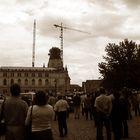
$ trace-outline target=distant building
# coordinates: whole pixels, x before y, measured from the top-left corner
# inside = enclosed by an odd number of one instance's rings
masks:
[[[64,94],[70,90],[70,79],[67,68],[64,68],[60,53],[61,52],[59,48],[57,48],[53,47],[50,51],[49,55],[50,55],[49,61],[48,63],[48,67],[42,66],[44,67],[14,67],[10,66],[4,67],[0,67],[0,93],[2,94],[9,95],[10,87],[13,83],[17,83],[20,84],[22,92],[27,92],[32,91],[43,90],[47,92],[51,92],[51,93],[55,94],[58,92],[60,92]]]
[[[70,92],[72,93],[78,91],[82,91],[82,87],[76,84],[71,84],[70,87]]]
[[[87,81],[82,83],[82,87],[84,91],[84,92],[89,93],[95,92],[100,86],[102,81],[100,80],[85,80]]]

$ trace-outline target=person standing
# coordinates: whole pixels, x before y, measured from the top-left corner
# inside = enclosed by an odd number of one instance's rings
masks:
[[[74,117],[75,119],[79,119],[80,117],[80,108],[81,100],[79,95],[77,94],[73,97],[74,111]]]
[[[54,115],[53,107],[47,103],[49,97],[48,97],[44,91],[38,91],[35,95],[34,103],[35,103],[34,105],[29,107],[26,119],[26,125],[28,125],[31,119],[32,123],[32,139],[35,140],[44,140],[48,139],[49,140],[53,140],[52,129],[52,122]]]
[[[48,99],[48,104],[50,104],[54,108],[54,106],[57,100],[56,97],[53,94],[50,94],[49,99]],[[54,114],[54,121],[56,121],[57,120],[57,117],[56,114]],[[55,112],[54,112],[55,113]]]
[[[85,116],[87,121],[89,117],[90,114],[90,119],[91,121],[93,117],[92,110],[91,96],[92,95],[87,94],[87,98],[86,96],[84,103],[85,111]]]
[[[62,98],[62,95],[58,95],[58,101],[56,103],[54,107],[54,111],[57,113],[57,117],[59,129],[60,137],[68,136],[67,135],[68,132],[67,127],[67,121],[66,123],[67,115],[67,111],[69,107],[68,102]],[[63,131],[64,129],[64,133]]]
[[[84,104],[86,97],[87,97],[85,93],[84,93],[80,96],[81,100],[81,104],[82,114],[83,117],[85,114],[85,104]]]
[[[96,126],[97,130],[96,135],[96,140],[103,140],[103,126],[105,125],[107,136],[107,140],[111,140],[111,128],[110,119],[110,115],[112,108],[112,103],[111,99],[107,96],[104,88],[102,86],[99,91],[100,92],[100,96],[99,96],[95,99],[95,103],[94,105],[96,109]]]
[[[121,116],[122,114],[122,137],[124,138],[128,138],[129,136],[128,126],[128,122],[127,121],[129,117],[128,118],[129,114],[130,110],[129,112],[130,107],[129,109],[130,104],[129,106],[128,93],[129,93],[127,88],[124,87],[121,92],[122,94],[120,98],[122,105],[122,111],[123,109]]]
[[[6,125],[7,130],[6,134],[6,138],[4,139],[9,140],[25,140],[25,121],[27,113],[28,108],[28,104],[20,98],[20,86],[18,84],[14,84],[10,87],[11,95],[11,96],[5,100],[4,107],[4,118]]]
[[[112,104],[111,118],[112,124],[112,129],[114,136],[114,140],[121,140],[122,130],[122,118],[123,108],[122,103],[120,99],[120,95],[119,91],[114,90],[113,95],[114,99],[113,97]]]

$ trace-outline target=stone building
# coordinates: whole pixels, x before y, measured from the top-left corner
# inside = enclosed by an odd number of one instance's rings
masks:
[[[92,93],[98,90],[100,86],[102,81],[100,80],[86,80],[86,82],[82,82],[82,87],[84,92],[88,93]]]
[[[77,91],[82,91],[82,87],[79,85],[75,84],[71,84],[70,87],[70,92],[73,93]]]
[[[63,67],[63,63],[61,57],[61,52],[59,48],[57,48],[53,47],[50,51],[49,55],[50,55],[49,61],[47,67],[43,66],[44,67],[11,67],[13,66],[7,67],[0,67],[0,93],[5,95],[9,95],[10,86],[14,83],[16,83],[20,84],[21,88],[21,92],[25,92],[41,90],[55,94],[58,92],[60,92],[64,94],[70,90],[70,79],[67,68],[65,68]]]

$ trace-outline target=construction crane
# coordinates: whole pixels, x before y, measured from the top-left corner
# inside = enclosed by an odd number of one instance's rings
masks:
[[[63,29],[66,29],[80,32],[83,33],[90,34],[92,33],[86,32],[81,30],[68,27],[62,25],[62,22],[61,25],[54,24],[54,25],[56,28],[60,28],[61,33],[60,34],[61,43],[60,41],[61,50],[61,54],[62,64],[63,62]]]
[[[32,59],[32,67],[36,66],[35,65],[35,48],[36,34],[36,20],[34,20],[33,33],[33,46]]]

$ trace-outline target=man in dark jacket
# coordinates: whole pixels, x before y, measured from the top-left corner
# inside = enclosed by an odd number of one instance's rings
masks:
[[[114,136],[114,140],[119,140],[121,139],[122,131],[122,121],[123,105],[120,99],[120,95],[119,91],[114,90],[116,91],[113,92],[114,98],[112,101],[112,108],[111,117],[112,125],[112,129]]]
[[[125,87],[122,91],[122,95],[121,95],[120,99],[122,103],[122,111],[123,109],[122,114],[122,127],[123,125],[122,129],[123,127],[122,134],[123,139],[124,138],[128,138],[128,123],[127,123],[129,112],[129,106],[128,95],[128,91]]]
[[[25,138],[25,121],[27,113],[28,108],[28,104],[20,98],[20,86],[18,84],[14,84],[10,87],[11,95],[8,99],[7,98],[4,104],[4,119],[6,123],[7,129],[6,136],[6,140],[24,140]]]

